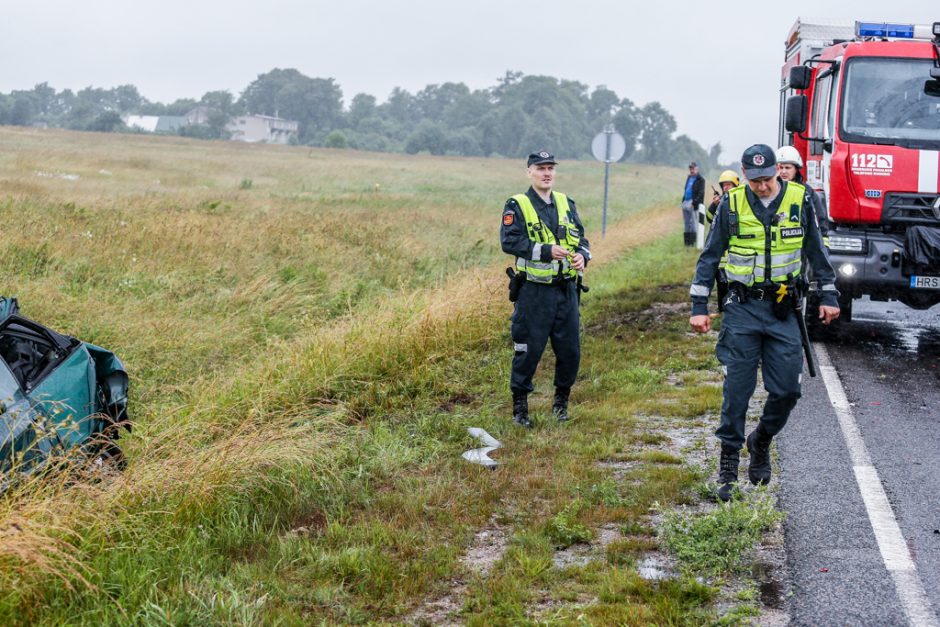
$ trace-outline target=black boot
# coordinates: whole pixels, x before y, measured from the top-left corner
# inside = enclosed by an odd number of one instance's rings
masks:
[[[696,233],[684,233],[684,240],[685,246],[690,247],[695,245]]]
[[[513,422],[525,428],[530,429],[534,428],[534,423],[529,417],[528,409],[527,394],[513,392]]]
[[[556,387],[555,390],[552,412],[558,422],[565,422],[569,420],[568,405],[570,391],[570,387]]]
[[[746,443],[750,458],[748,470],[748,477],[753,485],[766,485],[770,482],[771,476],[770,445],[772,436],[766,432],[762,423],[758,423],[757,427],[747,436]]]
[[[722,444],[719,466],[719,488],[717,494],[719,499],[724,502],[730,501],[738,478],[738,469],[740,458],[738,449]]]

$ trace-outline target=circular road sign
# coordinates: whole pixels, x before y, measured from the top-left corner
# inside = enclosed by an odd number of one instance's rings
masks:
[[[616,132],[600,132],[593,138],[591,147],[593,156],[599,161],[607,163],[619,161],[624,156],[626,149],[626,143],[622,135]]]

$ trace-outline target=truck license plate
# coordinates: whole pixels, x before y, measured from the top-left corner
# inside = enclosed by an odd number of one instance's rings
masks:
[[[910,276],[910,287],[913,289],[940,289],[940,276]]]

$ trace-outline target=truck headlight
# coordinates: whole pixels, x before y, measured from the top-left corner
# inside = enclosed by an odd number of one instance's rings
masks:
[[[839,271],[844,277],[849,278],[853,277],[857,272],[857,267],[853,264],[849,263],[845,263],[839,267]]]
[[[829,249],[833,252],[837,252],[855,254],[861,254],[865,252],[865,240],[862,238],[833,235],[829,235]]]

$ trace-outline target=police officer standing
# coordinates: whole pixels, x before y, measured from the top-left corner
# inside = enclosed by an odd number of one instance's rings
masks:
[[[531,185],[526,194],[519,194],[507,200],[502,214],[501,245],[503,252],[515,256],[515,268],[521,283],[511,321],[511,335],[514,346],[510,384],[513,400],[513,421],[527,429],[535,426],[529,416],[527,397],[534,389],[532,380],[546,344],[550,340],[556,359],[554,382],[553,416],[559,421],[568,421],[568,399],[578,371],[580,359],[580,328],[577,279],[591,257],[587,240],[573,200],[553,190],[556,161],[552,154],[542,151],[528,155],[527,172]]]
[[[696,332],[705,333],[712,327],[706,304],[720,259],[727,251],[728,258],[725,270],[730,285],[715,355],[725,368],[720,424],[715,434],[721,442],[718,498],[730,501],[738,475],[739,451],[746,441],[750,457],[748,475],[753,484],[767,484],[771,478],[770,445],[772,437],[782,430],[799,396],[803,356],[794,298],[807,261],[821,290],[820,318],[826,325],[839,316],[835,275],[822,242],[813,203],[805,187],[793,181],[778,181],[774,149],[758,143],[745,150],[741,161],[746,184],[735,187],[722,199],[691,285],[692,315],[689,323]],[[757,365],[760,361],[767,398],[759,424],[746,438],[744,434],[747,406],[756,386]]]

